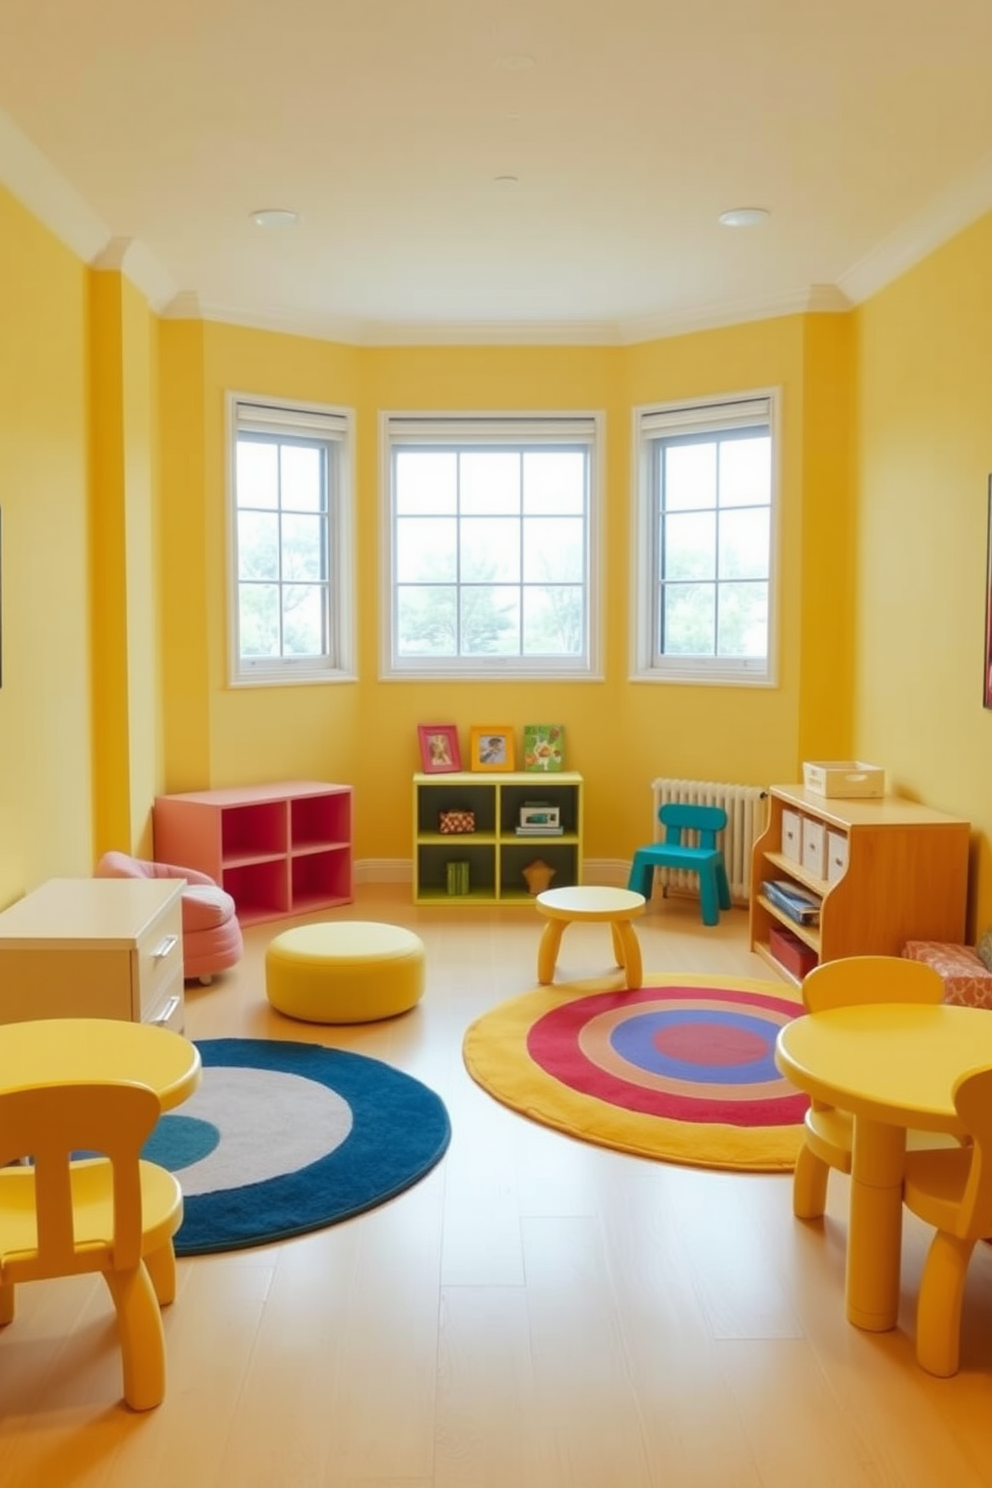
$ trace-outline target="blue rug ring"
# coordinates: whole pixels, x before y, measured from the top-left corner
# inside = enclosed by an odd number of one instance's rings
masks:
[[[442,1157],[450,1141],[450,1121],[441,1099],[417,1080],[375,1059],[318,1045],[278,1040],[220,1039],[197,1042],[203,1065],[202,1087],[178,1112],[163,1114],[143,1154],[176,1174],[184,1190],[184,1219],[175,1243],[177,1255],[203,1254],[271,1243],[342,1221],[387,1201],[422,1178]]]

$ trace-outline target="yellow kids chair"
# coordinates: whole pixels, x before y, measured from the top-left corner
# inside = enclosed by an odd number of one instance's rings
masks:
[[[871,1003],[941,1003],[944,989],[943,979],[931,966],[896,956],[867,955],[842,958],[823,963],[808,973],[801,986],[805,1011],[813,1013],[839,1007]],[[829,1170],[851,1173],[853,1122],[850,1114],[813,1099],[805,1117],[804,1140],[794,1169],[793,1210],[797,1218],[812,1219],[821,1217],[825,1209]],[[953,1138],[934,1133],[909,1134],[908,1138],[934,1146],[957,1145]]]
[[[941,1150],[922,1150],[906,1153],[904,1202],[911,1211],[936,1230],[923,1269],[917,1307],[916,1353],[921,1368],[941,1378],[956,1374],[959,1364],[961,1314],[968,1265],[976,1241],[992,1234],[992,1068],[969,1071],[954,1084],[954,1105],[971,1140],[967,1145]]]
[[[25,1088],[0,1093],[0,1325],[13,1321],[15,1284],[97,1271],[103,1274],[116,1310],[122,1355],[124,1398],[134,1411],[159,1406],[165,1393],[164,1333],[159,1307],[175,1298],[176,1275],[173,1238],[182,1220],[182,1193],[173,1175],[140,1157],[140,1152],[160,1114],[159,1097],[145,1085],[127,1082],[81,1082]]]

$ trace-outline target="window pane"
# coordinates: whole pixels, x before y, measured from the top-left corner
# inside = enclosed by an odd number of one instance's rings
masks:
[[[724,579],[754,578],[766,579],[768,574],[770,517],[769,508],[732,510],[721,513],[719,524],[719,578]]]
[[[700,514],[684,514],[666,517],[664,523],[664,542],[663,575],[666,580],[705,579],[716,577],[716,525],[715,512]]]
[[[721,656],[752,658],[765,656],[767,647],[768,590],[767,582],[755,583],[728,583],[720,586],[719,597],[718,650]]]
[[[582,450],[543,450],[525,452],[523,474],[523,510],[528,514],[584,514],[586,458]]]
[[[317,447],[286,444],[281,447],[281,503],[284,510],[319,512],[323,507],[323,451]]]
[[[457,576],[457,521],[453,518],[418,517],[398,520],[396,524],[397,576],[402,583],[427,582],[454,582]]]
[[[724,440],[720,448],[720,507],[769,504],[771,489],[771,439],[766,435],[758,437]]]
[[[281,523],[283,580],[288,582],[295,581],[319,581],[325,577],[326,561],[326,524],[321,516],[283,515]]]
[[[389,535],[393,541],[394,591],[386,596],[383,618],[397,671],[415,672],[417,656],[436,659],[423,669],[444,676],[443,659],[452,660],[451,676],[485,674],[484,657],[518,659],[520,667],[501,666],[501,676],[536,675],[543,657],[568,659],[559,671],[575,675],[590,670],[590,509],[592,500],[593,438],[598,428],[597,415],[583,415],[575,421],[577,443],[554,443],[561,422],[536,416],[465,415],[465,443],[458,444],[459,416],[448,414],[437,418],[438,445],[411,447],[402,443],[409,415],[397,415],[389,468],[392,481]],[[454,610],[438,625],[438,591],[454,591]],[[427,471],[444,488],[446,505],[434,500]],[[419,414],[417,439],[428,439],[431,417]],[[421,586],[433,594],[414,598],[408,591]],[[391,432],[391,415],[383,415],[382,426],[387,438]],[[533,441],[525,436],[529,425],[534,426]]]
[[[278,504],[278,446],[272,442],[259,442],[245,438],[237,440],[236,457],[236,481],[239,505],[243,507],[255,507],[276,508]]]
[[[238,516],[238,570],[240,579],[262,579],[279,580],[279,522],[275,513],[269,514],[241,511]]]
[[[666,511],[698,509],[716,506],[717,445],[711,441],[703,443],[675,444],[668,446],[665,452],[664,507]]]
[[[460,509],[463,515],[514,515],[519,513],[521,502],[521,457],[519,451],[508,452],[486,451],[466,451],[460,457]]]
[[[530,582],[563,582],[581,583],[585,567],[585,524],[583,518],[527,518],[523,524],[524,540],[524,579]]]
[[[472,583],[488,581],[516,582],[520,577],[520,521],[515,518],[469,518],[461,521],[461,565],[460,576],[463,583]]]
[[[280,654],[279,602],[279,591],[277,586],[264,584],[242,584],[239,591],[239,627],[241,654],[247,658],[276,657]]]
[[[664,625],[661,650],[668,655],[714,655],[716,588],[715,584],[679,584],[665,586],[663,599],[664,605]]]
[[[423,514],[454,514],[457,504],[457,454],[453,451],[421,450],[400,450],[396,456],[395,467],[396,471],[394,500],[396,513],[401,516]]]
[[[524,590],[523,605],[524,624],[523,635],[523,652],[527,656],[554,655],[578,656],[582,653],[585,637],[585,623],[582,587],[568,586],[528,587]]]
[[[450,656],[457,649],[457,589],[453,586],[428,586],[412,588],[401,586],[396,590],[398,653],[403,656]]]
[[[520,654],[520,591],[516,586],[472,585],[461,589],[461,650],[463,655],[507,655]]]
[[[286,655],[315,657],[324,653],[326,649],[326,631],[324,602],[325,592],[322,586],[308,585],[283,585],[283,648]]]

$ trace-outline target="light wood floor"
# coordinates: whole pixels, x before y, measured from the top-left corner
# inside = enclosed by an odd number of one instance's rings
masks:
[[[539,923],[531,908],[415,909],[404,886],[364,887],[344,916],[388,920],[415,928],[428,946],[428,994],[419,1008],[398,1020],[351,1029],[297,1025],[273,1012],[263,997],[262,952],[281,925],[252,928],[245,963],[207,989],[190,988],[186,1031],[195,1038],[231,1035],[308,1039],[351,1048],[394,1063],[439,1091],[451,1112],[454,1139],[444,1159],[422,1183],[367,1216],[267,1249],[180,1261],[180,1296],[165,1317],[170,1385],[162,1408],[139,1417],[120,1404],[119,1362],[109,1300],[101,1282],[85,1278],[21,1288],[15,1322],[0,1334],[0,1484],[8,1488],[477,1488],[983,1488],[992,1483],[992,1247],[978,1246],[970,1272],[962,1373],[946,1382],[922,1374],[912,1356],[913,1299],[928,1232],[907,1220],[900,1329],[884,1336],[858,1332],[842,1317],[846,1179],[833,1175],[828,1219],[812,1226],[793,1221],[788,1176],[738,1175],[656,1163],[577,1143],[507,1111],[472,1083],[460,1062],[462,1030],[480,1012],[533,985]],[[690,901],[654,905],[638,925],[647,970],[716,971],[766,978],[768,969],[747,951],[745,913],[733,910],[717,929],[704,929]],[[562,978],[600,977],[611,968],[605,927],[571,926],[563,941]]]

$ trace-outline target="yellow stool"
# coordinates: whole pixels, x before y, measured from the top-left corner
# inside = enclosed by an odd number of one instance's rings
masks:
[[[354,1023],[381,1020],[409,1010],[422,998],[425,982],[424,944],[418,936],[406,929],[379,922],[321,922],[289,929],[276,936],[268,946],[265,959],[266,993],[271,1004],[284,1014],[303,1021],[329,1023]]]
[[[646,900],[642,894],[624,889],[595,886],[575,886],[544,891],[538,895],[535,902],[540,913],[548,918],[538,950],[538,980],[543,986],[552,983],[561,940],[567,925],[574,921],[606,921],[610,923],[615,957],[618,965],[624,970],[626,987],[633,991],[641,986],[643,977],[641,952],[631,921],[644,911]]]

